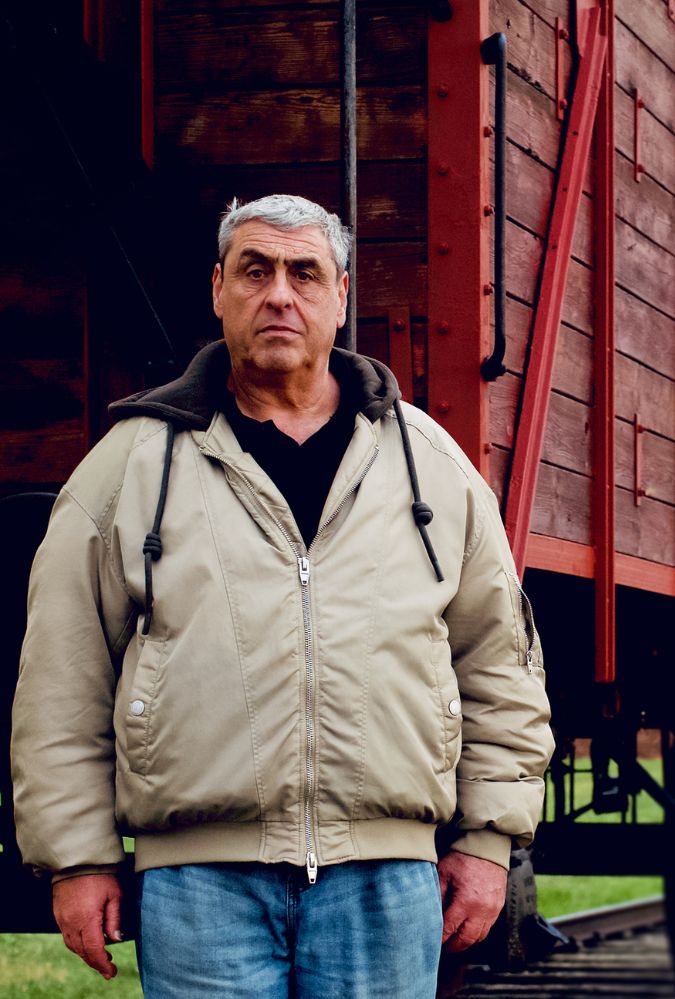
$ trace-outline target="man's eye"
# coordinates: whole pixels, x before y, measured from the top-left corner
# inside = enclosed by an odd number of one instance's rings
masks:
[[[258,266],[254,268],[250,268],[246,273],[248,277],[254,280],[261,280],[264,276],[264,270]]]
[[[312,280],[313,276],[310,271],[301,270],[296,272],[296,276],[298,280],[304,283]]]

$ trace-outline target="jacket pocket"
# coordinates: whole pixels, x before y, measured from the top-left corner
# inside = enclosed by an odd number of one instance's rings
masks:
[[[518,656],[519,664],[527,669],[530,674],[538,670],[543,670],[543,660],[541,644],[534,622],[532,606],[515,572],[506,572],[514,616],[518,643]]]
[[[431,642],[431,658],[443,727],[444,749],[444,772],[454,769],[460,754],[461,744],[462,706],[456,675],[452,666],[450,645],[446,639]]]
[[[143,776],[147,774],[152,715],[157,693],[157,687],[166,656],[166,641],[160,642],[145,640],[141,648],[132,683],[127,695],[124,710],[127,758],[130,772]]]

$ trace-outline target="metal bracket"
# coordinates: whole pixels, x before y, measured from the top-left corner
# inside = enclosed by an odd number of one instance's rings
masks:
[[[560,17],[556,17],[555,22],[555,72],[556,94],[556,116],[559,121],[563,121],[568,104],[567,100],[564,95],[564,74],[563,43],[569,40],[569,33],[568,29],[564,27],[563,21]]]
[[[642,473],[642,457],[641,436],[646,429],[639,421],[639,414],[635,412],[633,421],[634,433],[634,505],[639,507],[642,497],[646,495],[645,489],[641,487]]]
[[[641,180],[641,176],[644,171],[644,167],[641,162],[640,149],[640,110],[645,107],[644,99],[640,98],[638,89],[636,88],[634,94],[634,146],[633,150],[634,168],[634,180],[639,183]]]
[[[389,358],[390,366],[397,379],[404,401],[413,402],[413,363],[409,307],[396,307],[388,310],[388,330]]]

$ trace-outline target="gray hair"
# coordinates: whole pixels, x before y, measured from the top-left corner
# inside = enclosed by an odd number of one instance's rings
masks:
[[[235,229],[247,221],[258,220],[281,229],[292,230],[307,226],[314,226],[320,229],[327,238],[339,277],[346,270],[352,239],[351,233],[341,222],[338,216],[327,212],[323,207],[303,197],[292,195],[269,195],[248,203],[240,203],[235,197],[221,218],[218,233],[219,261],[223,261],[231,245]]]

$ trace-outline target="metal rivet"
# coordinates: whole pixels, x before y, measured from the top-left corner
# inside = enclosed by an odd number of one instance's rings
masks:
[[[452,699],[448,705],[448,709],[451,715],[456,716],[461,713],[461,705],[459,699]]]
[[[396,332],[401,332],[405,330],[406,326],[405,322],[401,319],[396,319],[393,324],[393,327]]]
[[[441,242],[438,247],[438,253],[441,255],[447,255],[449,252],[449,244],[446,242]]]
[[[494,207],[489,204],[484,206],[483,213],[486,217],[494,214]]]
[[[447,175],[449,171],[449,165],[445,162],[440,162],[437,167],[437,173],[442,176]]]
[[[448,401],[443,400],[438,403],[438,410],[443,413],[447,413],[450,409],[450,405]]]
[[[487,125],[483,127],[483,133],[484,137],[490,137],[492,136],[494,131],[492,127],[493,126]]]
[[[446,335],[450,332],[450,327],[448,322],[443,321],[439,323],[437,328],[437,332],[442,335]]]
[[[645,167],[641,164],[637,163],[639,164],[636,164],[636,172],[641,173],[645,172]]]
[[[487,283],[483,285],[483,294],[486,295],[492,295],[494,291],[494,287],[491,283]]]
[[[131,713],[136,716],[140,716],[144,714],[145,708],[145,702],[139,699],[131,702]]]
[[[437,87],[437,93],[439,97],[447,97],[449,93],[449,88],[447,84],[443,83]]]
[[[559,32],[559,37],[564,40],[569,40],[569,31],[565,28],[561,28]]]
[[[559,101],[559,106],[561,110],[566,110],[568,106],[568,102],[566,98],[561,98]]]

